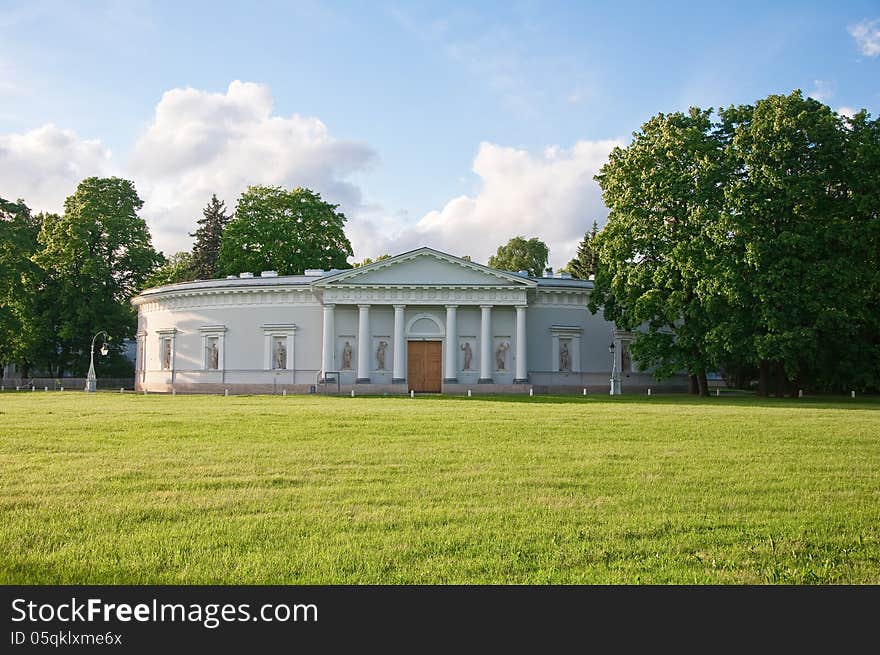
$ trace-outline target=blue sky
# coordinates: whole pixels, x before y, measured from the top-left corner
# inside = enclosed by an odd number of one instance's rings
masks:
[[[78,175],[114,173],[133,177],[147,203],[144,211],[159,246],[166,251],[182,248],[212,183],[231,206],[245,183],[310,184],[347,211],[357,258],[427,244],[480,258],[518,232],[549,240],[553,264],[562,265],[589,224],[605,215],[592,175],[613,143],[625,143],[642,122],[657,112],[746,102],[799,88],[841,111],[865,107],[876,116],[880,99],[880,5],[876,2],[637,3],[378,3],[0,2],[0,197],[22,197],[37,209],[59,209],[59,200],[74,190]],[[163,93],[191,89],[188,98],[162,105]],[[230,84],[237,80],[258,86],[241,88],[233,100]],[[246,117],[251,101],[261,109]],[[169,159],[177,166],[160,170]]]

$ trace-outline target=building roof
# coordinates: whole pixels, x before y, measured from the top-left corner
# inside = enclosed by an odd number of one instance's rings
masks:
[[[497,279],[499,283],[518,284],[529,287],[571,289],[593,289],[593,281],[556,277],[539,277],[529,276],[521,272],[512,272],[493,269],[430,248],[424,247],[354,269],[323,271],[317,270],[308,275],[291,275],[287,276],[247,274],[219,279],[191,281],[167,285],[144,290],[138,297],[143,299],[168,292],[208,290],[238,289],[260,287],[276,288],[293,287],[325,287],[329,284],[344,283],[356,283],[357,278],[378,270],[385,269],[421,256],[425,256],[452,263]],[[407,283],[395,282],[399,285]]]

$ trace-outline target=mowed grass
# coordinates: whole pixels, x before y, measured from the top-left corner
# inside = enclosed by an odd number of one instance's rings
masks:
[[[0,394],[0,583],[320,583],[880,583],[880,402],[667,397],[639,398],[443,398],[214,397],[22,392]]]

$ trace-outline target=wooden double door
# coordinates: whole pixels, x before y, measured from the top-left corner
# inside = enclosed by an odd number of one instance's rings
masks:
[[[407,348],[407,384],[409,389],[419,392],[441,393],[442,375],[442,343],[438,341],[408,341]]]

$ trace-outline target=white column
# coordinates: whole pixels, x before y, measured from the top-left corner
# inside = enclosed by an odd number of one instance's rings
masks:
[[[457,377],[457,305],[446,305],[446,345],[445,368],[444,383],[457,383]]]
[[[491,372],[492,353],[491,334],[491,315],[492,305],[481,305],[481,340],[480,377],[477,383],[492,383]]]
[[[322,377],[326,377],[327,373],[335,370],[335,343],[335,313],[333,304],[327,304],[323,306],[323,334],[322,357]]]
[[[370,383],[370,356],[371,352],[370,335],[370,321],[369,319],[370,305],[358,305],[359,311],[358,345],[357,362],[357,374],[356,383]]]
[[[526,331],[526,306],[516,306],[516,355],[515,376],[514,383],[526,384],[528,375],[527,360]]]
[[[392,383],[405,383],[405,313],[405,305],[394,305],[394,323],[393,346],[393,364]]]

